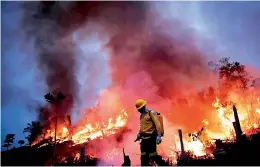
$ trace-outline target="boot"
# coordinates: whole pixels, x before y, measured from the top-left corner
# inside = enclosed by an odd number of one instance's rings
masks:
[[[141,166],[150,166],[149,161],[149,160],[148,156],[144,155],[145,156],[141,156]]]

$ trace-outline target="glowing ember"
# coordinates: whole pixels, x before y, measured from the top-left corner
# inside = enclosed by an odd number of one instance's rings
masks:
[[[203,120],[202,123],[204,123],[206,125],[210,124],[209,123],[207,120]]]
[[[80,153],[77,153],[74,158],[74,161],[78,161],[80,158]]]
[[[173,163],[176,164],[177,162],[178,155],[175,149],[177,149],[173,146],[170,146],[170,152],[168,156],[170,158],[171,158]]]
[[[37,148],[40,148],[48,145],[48,143],[45,143],[40,146]]]
[[[114,157],[115,157],[119,154],[117,150],[115,149],[114,149],[110,151],[107,155],[108,160],[112,161],[113,159],[114,161]]]

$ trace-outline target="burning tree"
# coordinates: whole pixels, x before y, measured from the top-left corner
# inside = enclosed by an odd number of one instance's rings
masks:
[[[30,123],[28,123],[26,129],[25,127],[23,132],[25,133],[29,133],[29,135],[25,138],[28,140],[28,144],[31,146],[33,142],[37,139],[38,136],[42,134],[43,127],[41,125],[39,121],[33,121]]]
[[[241,96],[239,96],[239,101],[240,103],[244,103],[245,108],[247,111],[247,118],[249,119],[246,119],[247,123],[245,123],[251,126],[251,122],[256,122],[256,114],[254,106],[253,108],[253,103],[256,102],[256,98],[253,94],[255,93],[248,88],[252,87],[254,92],[254,88],[256,85],[257,79],[255,79],[251,76],[249,74],[246,70],[245,66],[241,64],[238,62],[233,62],[231,63],[229,58],[223,58],[218,62],[220,62],[219,66],[220,92],[222,95],[229,96],[231,92],[232,93],[236,93]],[[231,101],[226,101],[225,103],[224,101],[224,106],[231,106],[235,103]]]
[[[56,95],[56,98],[53,94],[49,93],[44,96],[47,102],[48,102],[53,105],[54,105],[56,113],[55,120],[55,130],[54,134],[55,132],[54,139],[54,148],[53,163],[54,163],[56,156],[55,158],[56,154],[56,139],[57,127],[58,119],[58,115],[57,111],[60,103],[65,99],[65,95],[60,92]]]
[[[1,147],[6,147],[7,151],[9,147],[13,144],[14,140],[14,138],[15,134],[7,134],[6,137],[5,142],[4,140],[4,145]]]
[[[215,64],[217,70],[219,74],[219,79],[220,89],[238,89],[243,90],[247,89],[252,78],[247,71],[246,72],[245,66],[238,62],[230,62],[230,58],[225,57],[221,59],[220,59],[218,64]]]

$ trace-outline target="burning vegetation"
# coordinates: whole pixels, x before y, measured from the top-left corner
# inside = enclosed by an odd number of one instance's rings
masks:
[[[210,114],[204,116],[201,122],[201,129],[192,133],[184,133],[183,142],[187,156],[194,158],[215,159],[213,154],[217,147],[216,143],[221,140],[225,140],[232,143],[238,136],[244,134],[249,136],[258,132],[259,133],[260,113],[258,113],[260,106],[258,90],[256,85],[252,85],[248,79],[246,87],[237,87],[231,88],[227,86],[215,88],[211,87],[202,93],[205,93],[202,98],[200,94],[194,97],[183,99],[196,100],[202,103],[199,105],[210,105]],[[124,109],[120,111],[116,111],[114,117],[109,117],[97,118],[96,115],[101,105],[100,103],[96,108],[86,110],[88,114],[86,119],[79,122],[75,125],[71,125],[70,116],[63,118],[58,117],[57,132],[57,143],[64,143],[71,140],[71,144],[67,147],[72,147],[74,148],[78,145],[89,143],[91,145],[95,143],[93,147],[98,143],[90,141],[95,140],[102,144],[102,140],[108,141],[109,138],[122,133],[124,135],[121,130],[125,128],[129,128],[128,120],[130,119],[127,111]],[[166,127],[166,133],[173,134],[175,140],[170,143],[166,140],[166,146],[159,147],[159,152],[167,158],[173,163],[177,163],[178,157],[181,157],[181,147],[179,139],[176,132],[169,132],[168,128],[171,129],[175,125],[171,125]],[[34,145],[40,148],[54,142],[55,127],[50,125],[46,132],[41,134],[38,139],[34,141]],[[111,148],[110,152],[106,156],[106,160],[111,161],[119,154],[118,148]],[[222,63],[223,58],[218,65],[218,71],[219,73],[223,72],[223,68],[228,65]],[[233,81],[235,85],[240,79],[245,80],[243,77],[250,77],[246,76],[240,76],[235,80]],[[234,66],[237,62],[229,63],[228,59],[224,58],[225,62],[230,66]],[[218,81],[225,83],[227,79],[220,76]],[[96,156],[93,157],[99,157],[98,152],[92,152]],[[240,73],[244,73],[247,71],[243,70],[237,73],[238,76]],[[189,132],[186,127],[182,126],[185,132]],[[183,105],[193,105],[186,101]],[[208,101],[206,98],[213,99],[213,102]],[[60,163],[66,161],[62,158]],[[109,90],[107,95],[112,95]],[[52,125],[56,120],[52,119]],[[232,83],[229,79],[227,83]],[[87,151],[91,156],[91,151]],[[182,103],[177,106],[181,107]],[[222,98],[222,102],[218,97]],[[43,112],[48,110],[40,110]],[[209,116],[213,115],[213,119]],[[239,125],[235,124],[239,121]],[[233,76],[233,73],[228,74]],[[79,156],[78,153],[75,157]],[[169,135],[167,138],[171,138]]]
[[[179,20],[175,20],[171,23],[166,22],[159,18],[152,10],[150,5],[146,2],[71,2],[65,5],[60,2],[41,2],[37,3],[25,3],[25,11],[24,15],[26,20],[23,24],[27,35],[34,40],[37,53],[38,64],[46,78],[47,85],[51,93],[44,97],[50,103],[38,110],[39,114],[38,121],[28,125],[25,131],[29,133],[28,139],[30,146],[40,148],[47,147],[57,142],[57,161],[64,162],[70,161],[65,158],[67,153],[74,158],[79,159],[81,155],[99,158],[101,163],[105,161],[115,165],[122,163],[117,157],[123,148],[130,154],[139,154],[139,146],[133,142],[139,127],[139,117],[134,108],[135,99],[142,97],[147,100],[148,106],[161,112],[165,120],[165,136],[158,152],[174,164],[180,156],[180,150],[184,154],[181,147],[177,129],[182,129],[184,150],[192,157],[196,158],[200,157],[210,159],[214,158],[213,154],[218,140],[234,140],[237,135],[243,135],[234,130],[234,126],[246,135],[251,135],[259,131],[260,119],[260,89],[256,82],[255,76],[251,77],[245,66],[237,62],[232,62],[227,58],[221,59],[218,63],[208,62],[208,56],[203,54],[196,46],[192,32],[184,27]],[[78,48],[77,43],[83,43],[98,30],[100,40],[107,41],[103,47],[107,52],[111,84],[98,96],[96,108],[86,108],[80,109],[82,117],[75,123],[71,122],[72,108],[76,104],[79,92],[79,85],[76,78],[77,68]],[[93,80],[82,87],[90,87],[95,84],[95,73],[87,73]],[[87,65],[89,69],[99,67],[96,63],[80,62]],[[131,158],[134,164],[139,164],[139,155]],[[239,126],[233,112],[237,109]],[[80,148],[86,148],[86,152],[80,153]],[[89,98],[92,91],[84,96]],[[167,33],[172,28],[172,34]]]

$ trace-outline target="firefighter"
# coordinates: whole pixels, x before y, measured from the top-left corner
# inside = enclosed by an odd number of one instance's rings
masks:
[[[160,144],[162,141],[162,128],[160,123],[158,119],[155,115],[156,113],[146,107],[146,101],[142,99],[138,99],[136,102],[136,109],[141,113],[140,118],[140,126],[139,133],[138,133],[136,141],[137,141],[141,140],[140,144],[141,156],[141,166],[150,166],[149,161],[150,160],[151,160],[160,166],[165,166],[167,165],[160,155],[157,154],[157,144]]]

